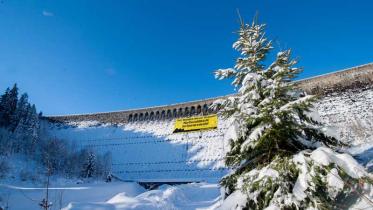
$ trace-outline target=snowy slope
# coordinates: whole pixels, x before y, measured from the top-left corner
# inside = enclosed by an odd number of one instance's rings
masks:
[[[80,147],[89,147],[99,152],[104,153],[108,151],[112,152],[113,162],[112,169],[114,174],[124,180],[139,181],[163,181],[167,182],[190,181],[211,181],[216,182],[229,171],[224,165],[223,158],[228,148],[227,141],[222,140],[225,129],[224,121],[219,120],[218,129],[198,132],[180,133],[172,134],[174,121],[170,120],[167,121],[158,121],[136,122],[117,126],[109,125],[100,125],[93,122],[82,122],[75,124],[75,127],[61,127],[54,125],[49,125],[48,129],[51,136],[55,136],[62,139],[73,141]]]

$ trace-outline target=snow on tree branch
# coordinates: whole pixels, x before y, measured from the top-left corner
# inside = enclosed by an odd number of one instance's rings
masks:
[[[344,198],[353,197],[351,187],[365,191],[357,184],[362,180],[368,183],[372,183],[371,177],[357,163],[350,155],[337,153],[333,150],[345,145],[332,136],[324,133],[324,126],[310,114],[317,98],[306,94],[295,88],[291,81],[300,73],[301,68],[295,66],[298,62],[291,57],[291,49],[278,52],[275,59],[267,68],[263,63],[272,47],[272,42],[265,37],[265,24],[257,24],[254,20],[253,24],[242,24],[238,32],[239,39],[233,44],[233,48],[241,53],[233,69],[220,69],[214,73],[218,79],[234,78],[232,84],[237,91],[236,95],[216,101],[213,106],[218,109],[220,114],[232,123],[224,137],[230,140],[230,150],[227,154],[225,160],[226,165],[231,166],[235,169],[221,180],[226,198],[222,205],[221,209],[331,209],[335,208],[340,209]],[[354,171],[357,167],[359,172]]]

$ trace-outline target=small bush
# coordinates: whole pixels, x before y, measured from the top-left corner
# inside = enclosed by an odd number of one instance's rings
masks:
[[[0,178],[2,178],[6,177],[6,176],[8,173],[10,169],[10,167],[6,159],[0,159]]]
[[[38,180],[38,179],[37,175],[30,171],[25,169],[24,169],[20,172],[19,176],[21,180],[21,181],[25,181],[29,180],[34,181]]]

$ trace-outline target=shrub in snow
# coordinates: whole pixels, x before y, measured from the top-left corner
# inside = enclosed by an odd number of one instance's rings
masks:
[[[10,167],[6,159],[7,158],[4,158],[0,156],[0,178],[4,178],[8,173],[10,169]]]
[[[40,149],[40,155],[39,153],[41,163],[49,169],[51,174],[55,174],[61,172],[63,172],[65,168],[66,160],[69,158],[70,154],[68,146],[68,142],[60,139],[53,138],[51,139],[47,139],[43,140],[41,144],[39,145]]]
[[[0,155],[6,156],[10,155],[11,151],[11,132],[8,130],[4,128],[0,128]]]
[[[39,179],[38,176],[35,171],[33,171],[26,169],[22,169],[20,172],[19,176],[21,181],[35,181]]]
[[[84,160],[81,173],[81,177],[85,178],[89,178],[93,177],[96,172],[97,166],[97,161],[95,153],[91,150],[83,150],[82,153]]]
[[[237,94],[215,102],[213,106],[218,107],[222,116],[228,118],[231,124],[226,135],[230,140],[230,150],[226,155],[226,164],[234,168],[233,172],[222,179],[221,183],[224,187],[225,199],[222,205],[222,209],[239,209],[243,208],[254,209],[320,209],[345,208],[349,201],[355,199],[353,191],[363,192],[369,188],[369,184],[361,185],[361,183],[370,183],[369,175],[357,163],[351,156],[334,152],[343,144],[334,137],[324,134],[323,127],[310,113],[313,104],[317,97],[307,95],[295,87],[291,81],[301,70],[294,65],[298,62],[291,58],[291,51],[287,50],[277,53],[275,61],[266,67],[263,62],[272,48],[272,44],[265,36],[263,23],[258,25],[255,21],[251,24],[241,23],[238,40],[232,46],[241,53],[234,68],[217,70],[215,74],[218,79],[233,79],[232,83],[237,90]]]

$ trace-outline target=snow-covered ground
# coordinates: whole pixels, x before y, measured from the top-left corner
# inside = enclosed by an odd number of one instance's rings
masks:
[[[222,198],[221,200],[220,188],[218,184],[198,183],[185,184],[172,186],[168,185],[161,185],[158,189],[147,191],[138,184],[130,182],[118,182],[104,183],[100,182],[98,183],[77,184],[71,183],[60,186],[54,186],[50,191],[50,198],[53,204],[51,209],[76,210],[127,210],[131,209],[144,210],[153,210],[157,209],[164,210],[174,210],[179,209],[184,210],[201,209],[217,209],[221,208]],[[45,196],[45,189],[30,187],[19,187],[12,185],[0,185],[0,194],[2,197],[1,205],[8,204],[9,209],[16,210],[39,210],[38,202]],[[366,199],[360,199],[357,203],[350,208],[351,210],[360,209],[371,209],[371,204]]]
[[[70,203],[64,210],[97,209],[140,209],[144,210],[146,209],[153,210],[158,209],[163,210],[186,209],[184,210],[205,209],[212,208],[215,206],[219,205],[220,199],[220,193],[218,184],[198,183],[193,183],[191,184],[186,184],[174,186],[164,185],[155,190],[148,191],[134,196],[129,195],[127,192],[120,193],[105,202],[97,203]]]
[[[105,209],[109,210],[115,209],[194,209],[210,207],[220,203],[220,189],[218,183],[194,183],[171,186],[169,185],[162,185],[158,189],[148,191],[136,182],[129,182],[115,181],[107,183],[102,181],[91,180],[68,179],[55,176],[50,177],[49,196],[49,201],[53,204],[51,210],[63,209],[68,210],[77,209],[90,209],[94,210]],[[20,177],[12,175],[2,179],[0,183],[0,207],[12,210],[38,210],[42,208],[38,205],[46,196],[46,190],[45,185],[47,178],[43,173],[43,168],[34,168],[38,165],[31,161],[27,161],[21,157],[13,158],[10,174],[15,175],[25,170],[31,173],[33,181],[27,176],[28,180],[22,180]]]
[[[70,182],[72,181],[65,180],[66,182],[58,184],[59,183],[53,183],[49,192],[49,199],[53,204],[51,209],[60,209],[67,206],[71,203],[77,202],[80,203],[88,203],[103,202],[107,201],[118,194],[125,192],[127,196],[136,196],[144,192],[146,190],[136,183],[115,182],[107,183],[98,182],[100,183],[76,184]],[[11,210],[40,210],[39,202],[45,197],[46,191],[42,186],[34,187],[27,187],[21,186],[22,182],[17,185],[8,185],[0,184],[0,195],[1,199],[0,206],[7,207]]]

